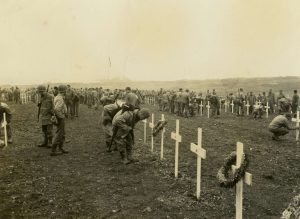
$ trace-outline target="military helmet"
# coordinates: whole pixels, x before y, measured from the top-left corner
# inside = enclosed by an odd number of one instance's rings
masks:
[[[58,86],[58,90],[61,94],[62,93],[66,92],[67,88],[67,86],[65,85],[60,85]]]
[[[138,112],[140,116],[141,119],[144,119],[149,118],[150,114],[150,110],[146,108],[141,108],[143,109],[139,110],[139,112]]]
[[[130,105],[135,106],[138,99],[137,95],[133,93],[128,93],[125,97],[125,103],[126,105]]]
[[[45,92],[46,91],[46,87],[43,85],[39,85],[37,88],[37,92],[41,93],[39,92]]]

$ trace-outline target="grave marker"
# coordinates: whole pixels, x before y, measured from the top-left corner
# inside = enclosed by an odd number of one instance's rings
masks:
[[[178,164],[179,148],[179,143],[180,143],[182,139],[180,134],[179,133],[179,121],[177,118],[176,123],[176,132],[171,132],[171,139],[175,140],[175,176],[177,179],[178,175]]]
[[[152,112],[152,120],[150,124],[149,122],[149,127],[151,128],[151,132],[152,134],[153,133],[154,125],[154,115]],[[151,134],[151,150],[153,153],[154,143],[154,136]]]
[[[246,105],[245,105],[247,109],[247,115],[249,115],[249,110],[250,104],[249,106],[249,102],[248,100]]]
[[[296,122],[296,126],[299,127],[300,118],[299,117],[299,111],[297,111],[297,117],[296,118],[292,118],[292,121],[295,122]],[[296,132],[296,141],[299,141],[299,129],[297,129]]]
[[[7,126],[6,113],[3,113],[3,122],[1,123],[1,127],[4,128],[4,138],[5,146],[6,148],[8,144],[7,141]]]
[[[209,100],[206,107],[207,109],[207,118],[209,118],[210,110],[210,103]]]
[[[231,106],[231,110],[233,114],[234,112],[234,104],[232,99],[232,103],[230,104]]]
[[[164,138],[165,128],[162,129],[161,138],[161,157],[160,155],[161,161],[163,159],[164,147]],[[164,114],[162,114],[161,120],[164,121],[165,121]]]
[[[268,101],[265,107],[266,109],[266,118],[268,118],[269,114],[269,109],[270,109],[269,105]]]
[[[202,128],[198,128],[198,142],[197,144],[191,143],[191,151],[195,153],[197,156],[197,185],[196,194],[198,200],[200,198],[201,186],[201,159],[206,159],[206,149],[205,151],[202,147]]]
[[[243,205],[243,185],[244,181],[248,186],[252,185],[252,174],[246,172],[244,178],[239,181],[236,185],[236,219],[242,219],[243,213],[242,215]],[[236,165],[232,165],[232,170],[234,171],[240,167],[243,155],[244,155],[244,148],[243,143],[237,142],[236,161]]]

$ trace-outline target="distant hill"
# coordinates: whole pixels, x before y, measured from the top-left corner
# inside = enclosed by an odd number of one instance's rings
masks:
[[[112,89],[119,88],[124,88],[128,86],[142,90],[159,90],[160,88],[167,89],[177,90],[180,88],[187,89],[199,92],[201,91],[204,92],[209,89],[209,90],[216,89],[217,93],[222,95],[226,94],[230,92],[236,92],[238,88],[243,88],[245,92],[252,91],[256,93],[266,91],[266,92],[270,89],[277,93],[279,90],[283,90],[286,93],[292,95],[293,90],[296,89],[300,91],[300,77],[275,77],[271,78],[235,78],[221,79],[199,80],[189,80],[167,81],[142,81],[120,80],[106,80],[102,82],[86,83],[69,83],[72,87],[79,88],[100,87]],[[26,88],[38,85],[28,85],[26,86],[18,86],[21,88]],[[51,86],[59,85],[56,83],[50,83],[50,87]],[[3,87],[10,87],[10,85],[0,86]]]

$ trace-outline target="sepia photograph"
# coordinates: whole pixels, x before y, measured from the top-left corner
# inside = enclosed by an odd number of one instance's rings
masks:
[[[0,0],[0,219],[300,219],[300,146],[299,142],[300,120],[300,18],[300,0],[294,0],[104,0]]]

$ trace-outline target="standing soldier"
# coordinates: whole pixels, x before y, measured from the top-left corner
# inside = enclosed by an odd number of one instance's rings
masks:
[[[190,94],[188,89],[186,89],[185,92],[182,93],[182,115],[186,118],[188,118],[189,108],[190,98]]]
[[[299,96],[297,93],[297,90],[294,90],[294,94],[292,100],[292,104],[291,109],[292,107],[292,113],[295,115],[293,115],[295,118],[296,114],[298,108]]]
[[[51,156],[55,156],[58,155],[56,150],[57,146],[62,153],[67,153],[69,152],[63,149],[63,145],[65,140],[65,116],[67,112],[67,107],[64,101],[64,98],[66,94],[67,88],[67,86],[63,85],[59,85],[58,89],[59,93],[54,99],[54,113],[57,120],[56,126],[57,128],[53,139],[52,146],[52,151]]]
[[[252,91],[251,91],[249,96],[248,97],[248,101],[250,106],[249,109],[249,114],[252,114],[254,110],[254,107],[256,100],[255,94],[254,96]]]
[[[269,110],[270,112],[268,113],[273,113],[274,111],[275,99],[275,95],[272,91],[272,89],[270,89],[268,94],[268,98],[267,98],[268,100],[270,109]]]
[[[70,116],[71,118],[72,119],[74,115],[73,108],[74,110],[73,103],[74,94],[73,90],[72,90],[70,85],[67,85],[67,89],[66,91],[65,98],[67,109],[67,116]]]
[[[7,142],[9,143],[13,143],[12,137],[11,124],[10,126],[11,122],[12,114],[10,109],[8,105],[6,103],[0,102],[0,123],[3,119],[3,116],[4,112],[6,114],[7,130],[7,135],[8,139]]]
[[[217,95],[215,90],[213,90],[213,92],[210,98],[210,102],[212,109],[212,116],[213,118],[216,114],[219,115],[220,115],[220,110],[219,112],[220,107],[220,103],[219,98]]]
[[[128,164],[132,162],[138,162],[138,160],[133,158],[132,155],[132,150],[134,143],[134,132],[133,132],[135,124],[139,121],[143,120],[149,117],[151,115],[150,114],[149,110],[144,108],[145,109],[130,111],[119,111],[115,116],[112,123],[114,132],[112,140],[116,143],[118,150],[120,153],[123,164]]]
[[[38,119],[41,123],[44,140],[43,143],[42,143],[37,146],[42,147],[47,147],[51,148],[53,133],[53,126],[51,121],[51,117],[54,115],[53,108],[53,96],[48,93],[45,86],[40,84],[37,88],[37,92],[40,97],[40,100],[38,104],[38,109],[39,107],[38,114]]]

